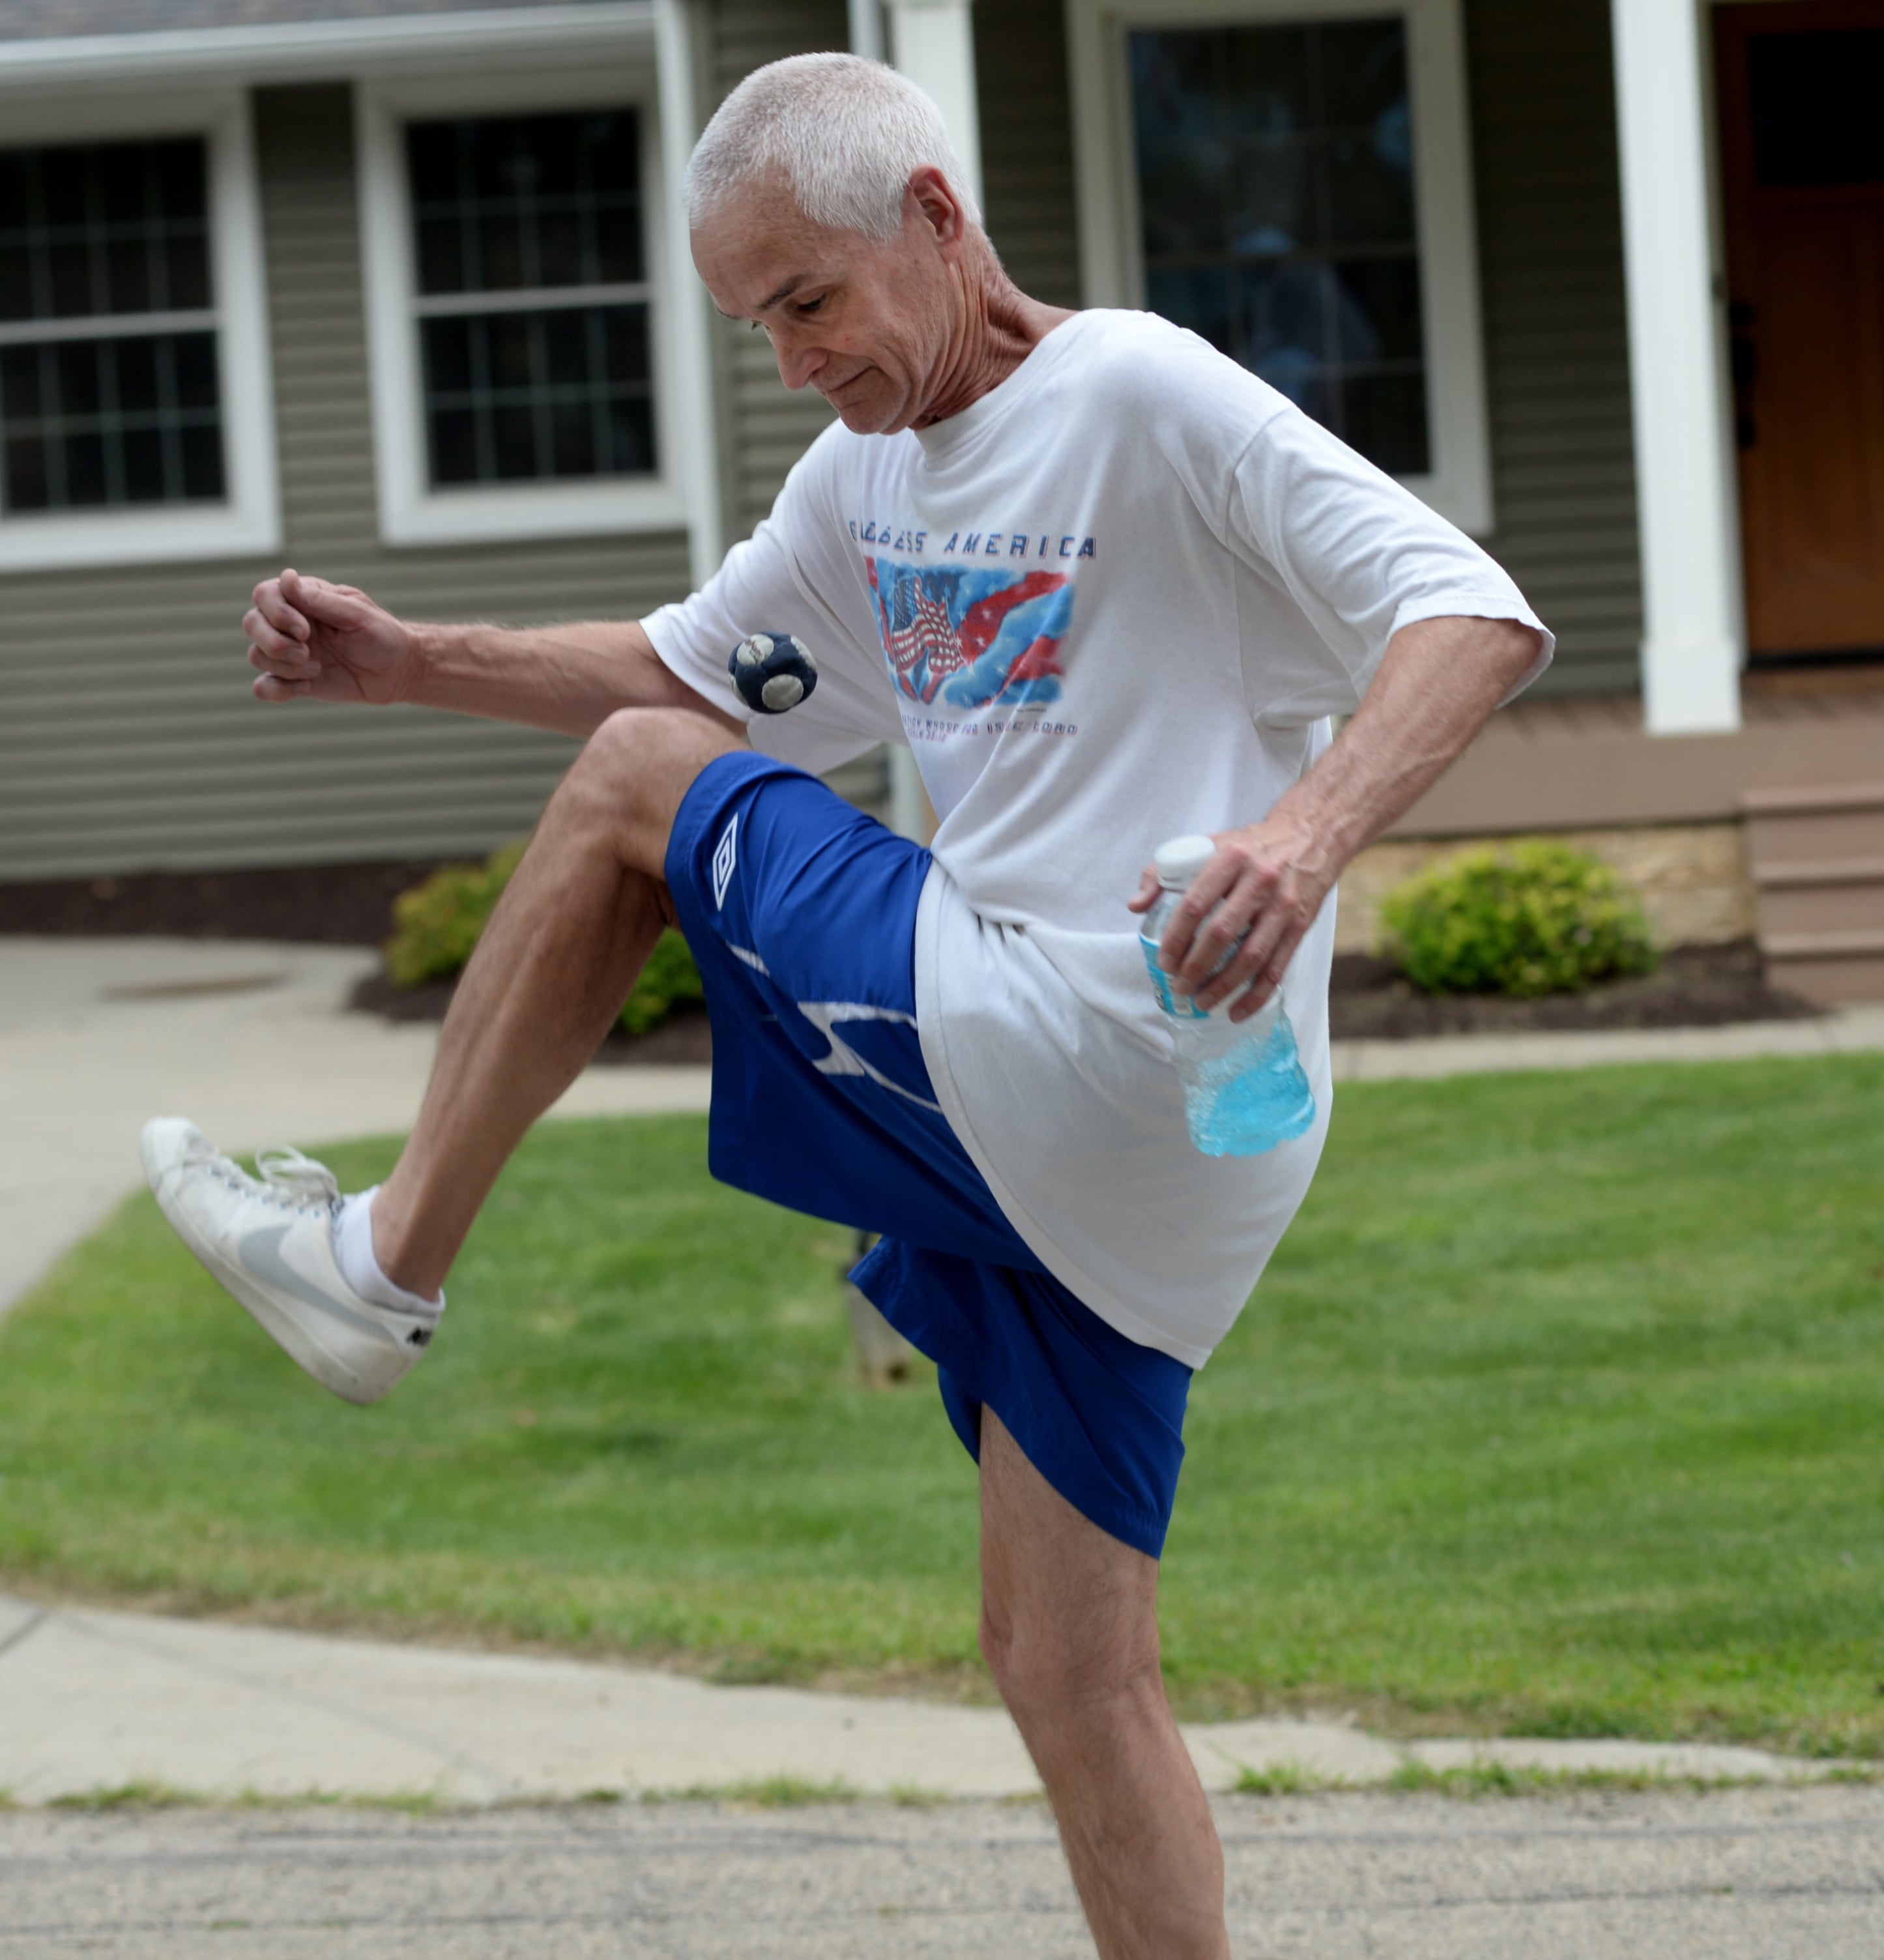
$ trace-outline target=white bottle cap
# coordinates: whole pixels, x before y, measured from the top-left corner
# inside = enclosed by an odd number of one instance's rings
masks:
[[[1160,845],[1154,854],[1155,868],[1161,886],[1168,889],[1185,889],[1216,854],[1217,846],[1211,837],[1199,833],[1179,836]]]

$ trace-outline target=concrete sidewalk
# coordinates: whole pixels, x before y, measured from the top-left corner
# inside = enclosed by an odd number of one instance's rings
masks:
[[[256,942],[0,938],[0,1313],[141,1182],[137,1150],[142,1125],[154,1114],[187,1115],[224,1148],[239,1153],[273,1143],[310,1144],[408,1128],[418,1106],[436,1042],[435,1026],[392,1023],[345,1008],[352,986],[378,964],[370,950]],[[590,1069],[557,1106],[558,1115],[705,1110],[709,1089],[705,1068],[611,1068]]]
[[[0,1599],[0,1790],[28,1805],[145,1783],[220,1800],[337,1796],[383,1799],[425,1796],[468,1805],[732,1790],[776,1777],[864,1793],[987,1799],[1037,1794],[1040,1786],[1016,1731],[1001,1710],[765,1687],[719,1687],[677,1674],[605,1663],[438,1649]],[[1249,1772],[1357,1787],[1386,1783],[1410,1764],[1440,1771],[1487,1764],[1561,1773],[1602,1772],[1714,1782],[1795,1782],[1822,1778],[1835,1768],[1733,1748],[1539,1740],[1386,1742],[1335,1721],[1248,1721],[1188,1726],[1185,1736],[1207,1788],[1227,1793]]]

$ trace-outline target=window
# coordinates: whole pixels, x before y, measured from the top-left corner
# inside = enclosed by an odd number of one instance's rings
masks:
[[[5,434],[0,492],[9,513],[221,498],[225,487],[208,247],[205,145],[199,138],[0,151],[0,429]]]
[[[651,474],[656,462],[635,114],[631,110],[413,124],[406,132],[416,246],[431,479],[433,485]]]
[[[257,350],[259,267],[246,280],[231,272],[253,199],[240,138],[224,127],[79,142],[49,140],[0,147],[0,571],[228,553],[273,542],[272,460],[265,428],[232,441],[230,412],[239,398],[254,422],[266,422],[266,386]]]
[[[657,376],[663,368],[663,327],[653,276],[662,248],[651,105],[632,81],[566,77],[534,91],[548,100],[483,97],[440,113],[436,96],[365,94],[361,106],[362,175],[383,533],[393,543],[534,536],[680,525],[686,517],[670,463]]]
[[[1468,530],[1490,529],[1489,482],[1456,1],[1211,0],[1180,6],[1166,0],[1075,0],[1075,68],[1082,196],[1082,250],[1092,301],[1144,306],[1195,332],[1254,372]]]

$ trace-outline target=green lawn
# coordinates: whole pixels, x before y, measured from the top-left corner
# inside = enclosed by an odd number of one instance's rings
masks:
[[[1163,1615],[1173,1690],[1188,1713],[1338,1707],[1388,1728],[1743,1738],[1809,1751],[1884,1752],[1884,1057],[1385,1084],[1343,1090],[1318,1185],[1248,1312],[1194,1390],[1188,1465],[1167,1559]],[[886,1395],[854,1384],[835,1276],[847,1236],[711,1185],[700,1120],[552,1125],[536,1134],[507,1176],[454,1277],[447,1329],[425,1366],[387,1405],[355,1411],[307,1384],[206,1278],[138,1198],[0,1328],[0,1583],[275,1617],[685,1657],[725,1678],[871,1679],[975,1691],[973,1479],[927,1382]],[[371,1142],[327,1153],[350,1184],[383,1172],[392,1147]]]

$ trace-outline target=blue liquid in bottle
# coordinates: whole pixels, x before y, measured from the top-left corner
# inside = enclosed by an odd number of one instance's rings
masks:
[[[1300,1061],[1292,1027],[1278,992],[1254,1016],[1240,1024],[1230,1020],[1228,1001],[1211,1013],[1198,1010],[1190,997],[1176,993],[1158,963],[1157,947],[1170,917],[1189,883],[1215,853],[1212,840],[1201,835],[1173,839],[1159,848],[1156,859],[1162,891],[1141,926],[1141,945],[1154,989],[1173,1033],[1176,1064],[1185,1089],[1188,1126],[1195,1147],[1207,1156],[1259,1155],[1305,1133],[1316,1120],[1316,1103]]]

